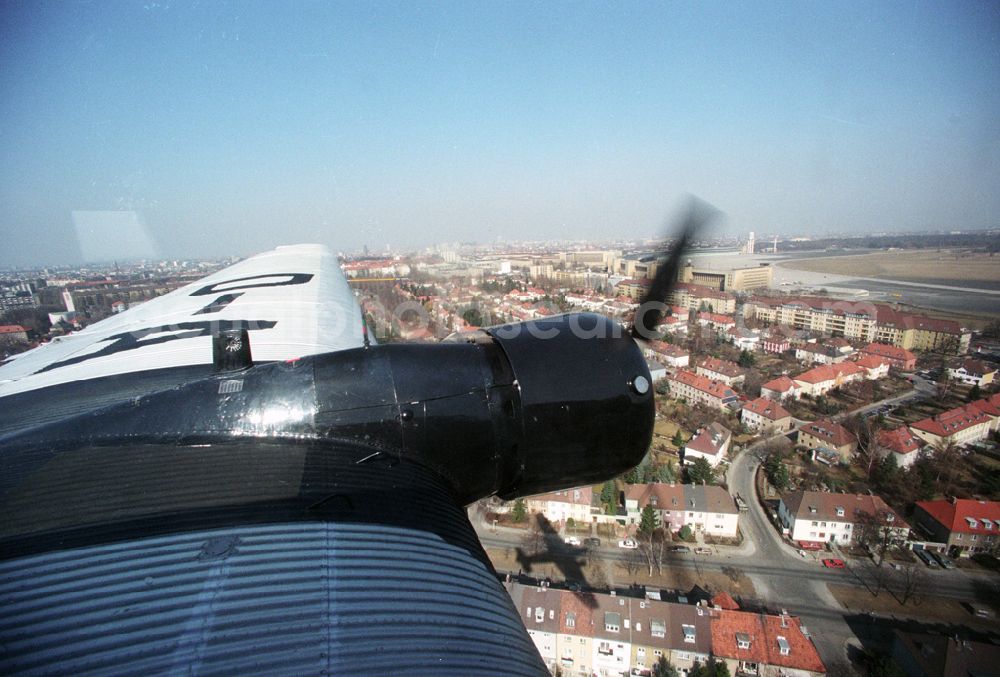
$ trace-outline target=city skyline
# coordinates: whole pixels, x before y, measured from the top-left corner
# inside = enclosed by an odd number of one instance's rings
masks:
[[[244,256],[290,242],[321,242],[337,251],[417,248],[448,241],[641,238],[659,235],[681,195],[690,190],[716,205],[728,218],[715,234],[813,234],[996,228],[1000,163],[997,9],[991,6],[891,5],[697,7],[640,5],[466,6],[458,4],[337,6],[297,4],[292,12],[269,5],[9,5],[3,19],[0,143],[5,181],[0,193],[0,267],[118,258],[116,243],[141,243],[154,258]],[[119,222],[130,237],[92,236],[95,213]]]

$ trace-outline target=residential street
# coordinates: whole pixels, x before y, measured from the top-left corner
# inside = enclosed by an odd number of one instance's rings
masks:
[[[809,554],[804,558],[797,549],[783,542],[778,532],[770,523],[756,495],[754,478],[763,456],[760,452],[768,442],[784,435],[780,434],[759,441],[738,454],[727,473],[727,484],[732,496],[741,495],[749,509],[741,514],[740,525],[744,539],[740,547],[712,546],[713,555],[707,556],[688,553],[674,553],[668,556],[668,566],[676,568],[698,568],[708,571],[721,571],[725,568],[735,567],[750,578],[756,590],[757,600],[772,608],[783,608],[802,618],[831,674],[841,674],[848,670],[848,643],[860,644],[845,619],[848,613],[837,601],[826,585],[832,583],[864,589],[864,584],[852,568],[861,566],[862,562],[849,562],[845,570],[825,569],[815,554]],[[997,590],[997,578],[989,574],[974,574],[961,570],[928,570],[921,572],[926,575],[925,588],[938,597],[965,602],[975,598],[984,589]],[[518,545],[523,535],[521,530],[500,528],[496,530],[482,524],[475,524],[484,546],[502,548]],[[925,397],[933,392],[933,385],[917,378],[913,390],[842,415],[838,418],[914,398]],[[614,562],[623,559],[625,551],[613,546],[606,545],[586,552],[588,557]],[[549,552],[567,557],[585,554],[585,549],[567,545],[557,538],[550,538],[547,545]],[[915,616],[920,610],[915,608],[907,613]]]

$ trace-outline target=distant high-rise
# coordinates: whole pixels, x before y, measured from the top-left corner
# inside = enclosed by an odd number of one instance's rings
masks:
[[[778,238],[779,237],[775,236],[773,242],[772,253],[777,253],[778,249]]]
[[[746,254],[753,255],[755,252],[755,235],[753,231],[750,231],[741,253]]]

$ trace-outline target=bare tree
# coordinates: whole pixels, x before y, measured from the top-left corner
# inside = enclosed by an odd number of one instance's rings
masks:
[[[621,560],[621,564],[628,574],[629,576],[633,576],[642,568],[645,563],[645,557],[637,550],[627,550]]]
[[[911,563],[902,566],[897,569],[897,573],[895,577],[896,587],[899,594],[893,593],[900,604],[904,606],[912,599],[915,605],[919,604],[926,577],[923,567]]]
[[[542,553],[546,547],[546,533],[538,519],[538,515],[532,515],[530,527],[524,535],[522,540],[525,551],[530,557],[535,557]]]

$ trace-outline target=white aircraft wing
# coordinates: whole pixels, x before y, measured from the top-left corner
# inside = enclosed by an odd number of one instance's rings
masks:
[[[219,330],[240,325],[248,327],[254,362],[279,361],[363,346],[364,332],[361,312],[333,253],[321,245],[299,245],[282,247],[257,255],[170,293],[19,356],[0,368],[0,397],[65,383],[157,369],[212,364],[212,335]]]

